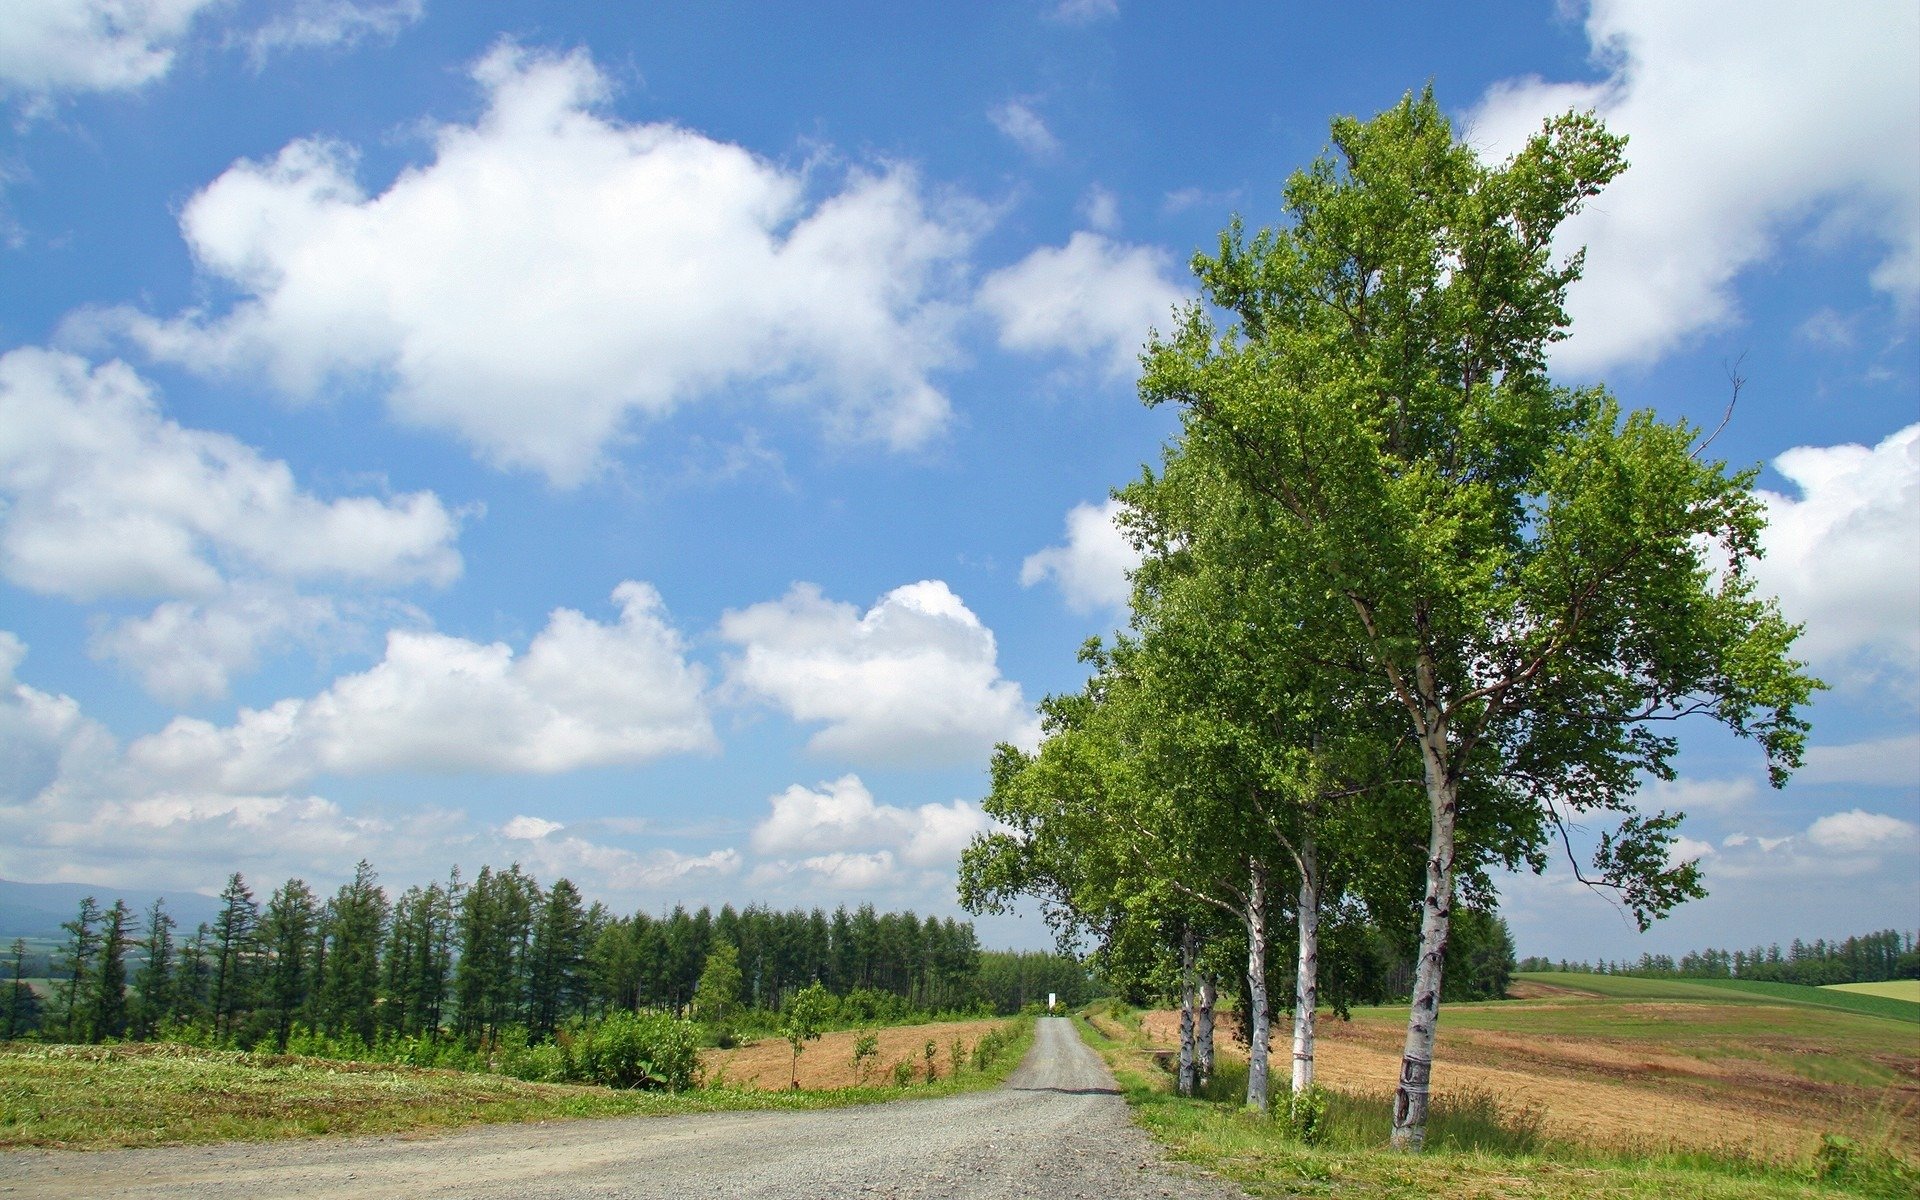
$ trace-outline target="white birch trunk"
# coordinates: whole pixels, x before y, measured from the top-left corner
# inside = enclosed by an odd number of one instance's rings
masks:
[[[1202,976],[1199,1002],[1196,1015],[1196,1065],[1199,1081],[1203,1086],[1211,1081],[1214,1073],[1216,982],[1211,974]]]
[[[1294,1097],[1300,1096],[1313,1086],[1317,1004],[1318,914],[1321,882],[1317,859],[1317,846],[1309,833],[1301,839],[1300,864],[1300,885],[1298,897],[1298,949],[1293,1027],[1293,1061],[1291,1086]]]
[[[1196,1062],[1195,1049],[1195,982],[1194,977],[1195,935],[1190,927],[1183,931],[1181,940],[1180,1005],[1180,1040],[1177,1079],[1177,1093],[1182,1096],[1194,1095]]]
[[[1457,788],[1447,769],[1444,729],[1430,728],[1423,745],[1431,816],[1431,826],[1419,954],[1400,1076],[1395,1096],[1392,1147],[1416,1152],[1423,1147],[1429,1105],[1431,1073],[1446,942],[1448,935],[1454,867]]]
[[[1247,1108],[1264,1113],[1269,1109],[1269,1066],[1270,1020],[1266,978],[1267,935],[1265,921],[1267,870],[1265,864],[1256,861],[1251,864],[1247,911],[1245,917],[1248,936],[1248,975],[1250,1019]]]

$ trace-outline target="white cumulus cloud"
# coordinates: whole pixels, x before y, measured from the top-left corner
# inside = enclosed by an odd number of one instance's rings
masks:
[[[859,777],[851,774],[809,788],[796,784],[770,798],[770,813],[753,831],[750,844],[756,853],[774,857],[791,857],[809,852],[884,851],[914,866],[951,868],[974,835],[990,830],[993,823],[977,805],[965,800],[908,808],[879,804]]]
[[[80,600],[106,595],[212,596],[229,570],[289,580],[337,580],[382,585],[449,582],[459,574],[462,561],[452,545],[458,524],[433,493],[323,500],[297,487],[289,467],[224,434],[185,428],[162,416],[150,386],[117,361],[98,366],[68,354],[24,347],[0,357],[0,495],[8,504],[0,519],[0,569],[13,584]]]
[[[1115,499],[1101,505],[1077,504],[1068,512],[1065,523],[1066,541],[1062,545],[1047,547],[1028,556],[1022,563],[1019,582],[1028,587],[1051,578],[1072,610],[1086,614],[1104,609],[1124,613],[1130,601],[1129,573],[1139,565],[1140,555],[1116,524],[1122,505]]]
[[[1844,854],[1896,852],[1920,840],[1920,826],[1893,816],[1855,809],[1818,818],[1810,825],[1806,834],[1807,840],[1822,849]]]
[[[1911,152],[1920,102],[1920,6],[1902,3],[1815,6],[1788,0],[1674,4],[1661,0],[1592,0],[1586,34],[1608,77],[1598,83],[1555,83],[1532,77],[1500,83],[1485,95],[1467,122],[1472,142],[1493,157],[1510,153],[1549,115],[1571,109],[1597,111],[1612,131],[1628,135],[1631,168],[1562,230],[1562,249],[1587,246],[1586,276],[1568,295],[1575,333],[1555,353],[1556,363],[1577,370],[1655,360],[1698,331],[1726,325],[1739,317],[1733,285],[1740,272],[1768,259],[1782,237],[1808,225],[1863,234],[1881,247],[1871,282],[1904,306],[1920,298],[1920,156]]]
[[[1137,373],[1138,357],[1151,330],[1171,325],[1173,310],[1190,296],[1169,278],[1174,266],[1169,255],[1156,248],[1118,243],[1098,233],[1075,232],[1065,246],[1037,248],[1022,261],[987,275],[979,290],[976,304],[996,323],[1001,346],[1023,352],[1063,352],[1098,361],[1109,378],[1122,379]]]
[[[115,617],[95,633],[92,650],[129,668],[156,695],[175,700],[223,693],[231,676],[252,668],[264,647],[288,640],[314,640],[352,625],[336,597],[305,594],[303,587],[357,592],[449,583],[462,572],[458,519],[432,492],[325,499],[299,487],[289,466],[227,435],[184,427],[164,416],[152,386],[121,362],[94,364],[72,355],[28,346],[0,356],[0,576],[28,590],[82,600],[166,597],[147,617]]]
[[[596,894],[684,896],[691,886],[737,873],[741,856],[730,847],[694,854],[663,848],[642,852],[585,839],[553,820],[522,814],[491,830],[478,827],[461,811],[431,807],[398,814],[355,812],[328,798],[245,771],[189,771],[155,753],[151,738],[125,749],[71,698],[42,692],[14,678],[26,650],[13,634],[0,631],[0,877],[195,889],[207,888],[237,868],[256,884],[297,874],[316,881],[339,877],[359,857],[369,858],[390,880],[440,877],[450,865],[522,861],[548,881],[564,874]]]
[[[128,757],[153,776],[226,792],[286,790],[326,773],[361,774],[392,770],[555,772],[596,765],[642,762],[677,753],[711,750],[715,743],[703,694],[704,674],[685,660],[682,637],[667,623],[661,599],[652,587],[629,581],[613,593],[622,613],[617,623],[601,624],[572,609],[557,609],[521,655],[502,643],[483,644],[432,632],[391,632],[381,661],[365,672],[340,678],[318,696],[283,700],[265,709],[244,709],[231,726],[183,717],[129,747]]]
[[[1037,721],[1018,684],[1000,677],[994,636],[944,583],[935,579],[895,588],[864,613],[851,604],[827,600],[813,584],[796,585],[784,598],[723,615],[720,636],[741,649],[728,668],[729,685],[739,695],[771,702],[800,722],[825,724],[808,743],[814,753],[869,762],[923,765],[981,762],[999,740],[1030,744],[1037,740]]]
[[[1762,541],[1767,555],[1754,569],[1761,586],[1779,596],[1784,615],[1807,626],[1795,649],[1819,668],[1862,679],[1888,682],[1911,699],[1916,691],[1911,680],[1920,672],[1920,536],[1920,423],[1890,435],[1875,446],[1798,447],[1781,454],[1773,464],[1799,491],[1798,497],[1762,491],[1768,522]]]
[[[0,19],[0,89],[40,98],[65,92],[134,90],[164,76],[172,66],[175,52],[197,15],[218,0],[8,0],[4,19]]]
[[[602,113],[608,85],[587,55],[545,56],[502,43],[475,67],[488,107],[475,124],[438,127],[431,161],[405,171],[378,195],[362,190],[351,149],[319,139],[292,143],[267,162],[239,162],[185,204],[181,227],[202,270],[243,294],[231,308],[159,319],[123,310],[93,319],[126,330],[152,353],[207,372],[262,374],[295,399],[366,382],[382,389],[399,420],[456,434],[493,464],[537,470],[564,486],[585,479],[634,422],[742,387],[815,408],[836,435],[912,448],[944,427],[950,403],[929,377],[951,357],[950,330],[962,307],[947,300],[979,221],[978,205],[932,203],[908,167],[850,172],[836,192],[815,198],[818,180],[672,124],[630,124]]]

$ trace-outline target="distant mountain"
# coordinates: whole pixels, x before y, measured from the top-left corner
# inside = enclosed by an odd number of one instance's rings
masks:
[[[0,938],[26,937],[59,939],[64,936],[61,924],[76,917],[81,899],[92,894],[103,910],[110,908],[115,898],[120,898],[144,920],[144,913],[157,894],[165,901],[166,907],[178,924],[178,936],[188,935],[201,921],[212,922],[221,907],[218,898],[195,893],[163,892],[98,885],[64,883],[34,884],[0,880]]]

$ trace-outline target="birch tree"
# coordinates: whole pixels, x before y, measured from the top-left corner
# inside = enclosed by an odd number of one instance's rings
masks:
[[[1796,632],[1752,586],[1762,513],[1746,473],[1707,457],[1709,436],[1643,411],[1625,415],[1605,389],[1556,387],[1546,372],[1546,348],[1566,335],[1565,291],[1580,274],[1581,257],[1555,258],[1554,231],[1624,168],[1624,143],[1589,114],[1555,117],[1510,160],[1487,166],[1460,143],[1429,92],[1367,121],[1336,119],[1330,151],[1286,185],[1287,225],[1248,238],[1237,221],[1195,265],[1206,299],[1235,320],[1224,332],[1198,304],[1144,355],[1143,398],[1180,406],[1183,432],[1171,457],[1196,460],[1234,483],[1253,511],[1257,561],[1301,616],[1272,623],[1260,636],[1292,659],[1352,672],[1352,686],[1393,712],[1420,759],[1427,836],[1419,956],[1394,1110],[1394,1145],[1417,1150],[1424,1137],[1445,943],[1455,897],[1461,827],[1475,824],[1506,837],[1537,868],[1572,814],[1614,814],[1583,878],[1613,889],[1642,925],[1702,890],[1695,863],[1668,861],[1679,814],[1637,812],[1634,792],[1643,776],[1670,778],[1677,742],[1666,722],[1702,715],[1760,743],[1776,787],[1799,762],[1807,726],[1799,714],[1816,685],[1788,655]]]

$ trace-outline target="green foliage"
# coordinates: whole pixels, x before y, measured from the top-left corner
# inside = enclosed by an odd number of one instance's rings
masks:
[[[878,1055],[878,1037],[876,1032],[870,1030],[861,1033],[855,1040],[852,1053],[852,1059],[856,1087],[864,1082],[865,1074],[868,1064]]]
[[[911,1085],[913,1078],[913,1064],[910,1059],[903,1058],[895,1062],[892,1069],[892,1083],[897,1088],[903,1088]]]
[[[781,1034],[789,1043],[792,1051],[792,1065],[791,1086],[797,1087],[797,1061],[807,1041],[818,1040],[833,1009],[833,999],[823,986],[816,982],[800,990],[790,999],[782,1017]]]
[[[1823,1134],[1812,1164],[1813,1179],[1824,1184],[1843,1185],[1869,1195],[1890,1197],[1910,1197],[1920,1193],[1920,1170],[1908,1165],[1884,1146],[1869,1145],[1853,1137],[1829,1133]]]
[[[1302,1144],[1311,1146],[1319,1143],[1324,1138],[1329,1112],[1329,1094],[1320,1087],[1309,1087],[1303,1090],[1289,1092],[1282,1110],[1291,1135]]]
[[[692,1023],[659,1013],[615,1013],[581,1026],[561,1043],[562,1062],[572,1059],[567,1077],[617,1088],[638,1088],[680,1091],[693,1086],[698,1074],[698,1033]]]

